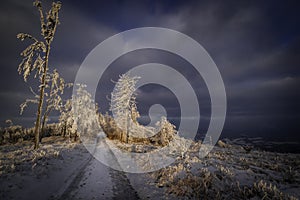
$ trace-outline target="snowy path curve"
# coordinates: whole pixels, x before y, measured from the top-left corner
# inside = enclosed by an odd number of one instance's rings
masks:
[[[110,168],[106,166],[97,160],[91,155],[87,161],[76,173],[71,180],[63,190],[59,196],[58,200],[79,199],[134,199],[140,199],[137,193],[131,185],[125,173]]]

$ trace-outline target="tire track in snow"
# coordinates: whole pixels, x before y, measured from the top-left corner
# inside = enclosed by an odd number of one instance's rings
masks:
[[[81,199],[116,199],[114,200],[123,199],[140,199],[135,189],[131,185],[129,180],[124,172],[112,169],[104,165],[90,155],[86,163],[82,165],[69,182],[62,193],[56,200]],[[118,161],[114,154],[109,148],[104,139],[99,142],[106,146],[113,159],[114,160],[110,160],[115,164],[119,165]],[[94,153],[98,150],[95,148]]]

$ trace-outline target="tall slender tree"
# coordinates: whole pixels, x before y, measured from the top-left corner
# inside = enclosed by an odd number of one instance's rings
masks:
[[[26,81],[31,72],[36,71],[35,77],[38,77],[40,82],[38,103],[37,116],[35,124],[35,143],[34,147],[36,150],[39,146],[41,121],[42,112],[44,101],[45,90],[46,84],[46,80],[47,72],[49,68],[49,57],[51,48],[51,44],[54,38],[55,33],[59,22],[58,14],[61,7],[61,2],[53,2],[50,10],[44,13],[41,2],[36,0],[33,5],[38,9],[40,16],[41,30],[42,40],[39,40],[29,34],[20,33],[16,36],[22,41],[25,39],[30,39],[34,42],[26,48],[21,54],[22,57],[24,57],[18,68],[19,74],[23,73],[24,81]]]
[[[127,143],[128,143],[129,139],[131,126],[130,122],[132,121],[136,123],[139,116],[136,105],[136,96],[135,92],[136,88],[136,85],[137,81],[141,78],[136,76],[132,77],[127,73],[126,74],[122,74],[119,78],[118,82],[116,83],[114,91],[111,94],[111,102],[110,109],[113,113],[116,121],[119,127],[120,128],[126,132],[126,136],[122,136],[121,140]]]

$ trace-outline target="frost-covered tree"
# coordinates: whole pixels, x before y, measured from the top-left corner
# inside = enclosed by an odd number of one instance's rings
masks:
[[[48,12],[44,13],[41,2],[36,0],[33,5],[38,9],[40,16],[41,30],[42,40],[38,40],[38,39],[29,34],[23,33],[19,33],[16,37],[22,40],[30,39],[33,43],[28,46],[21,54],[23,59],[19,66],[18,70],[20,74],[23,74],[24,81],[27,81],[28,76],[35,71],[35,78],[38,77],[40,82],[38,99],[38,103],[37,116],[35,126],[35,143],[34,147],[36,150],[39,146],[39,139],[42,114],[42,110],[44,102],[44,95],[46,85],[47,73],[49,66],[49,57],[51,48],[51,44],[54,38],[57,27],[59,23],[58,16],[59,11],[61,7],[61,2],[53,2],[51,8]]]
[[[93,138],[100,130],[100,129],[97,112],[97,106],[92,98],[91,94],[86,90],[86,86],[81,84],[77,87],[76,94],[77,95],[73,95],[72,100],[72,111],[74,115],[74,124],[76,127],[78,132],[78,136],[85,136],[81,138],[83,139],[93,139]]]
[[[145,144],[150,143],[156,145],[163,146],[167,146],[173,139],[176,135],[177,132],[174,125],[168,121],[166,117],[162,117],[160,121],[157,122],[155,127],[145,126],[139,124],[137,120],[140,116],[140,115],[137,109],[136,100],[136,84],[140,77],[132,77],[127,73],[119,76],[119,80],[116,82],[115,87],[111,95],[111,100],[110,109],[113,113],[113,117],[109,116],[108,114],[104,115],[100,115],[100,123],[102,128],[107,135],[109,139],[118,139],[124,142],[142,143]]]
[[[62,106],[63,101],[61,96],[64,92],[65,87],[69,87],[73,85],[69,83],[67,85],[64,80],[59,74],[55,68],[52,73],[47,73],[46,77],[45,88],[44,95],[45,93],[45,106],[41,115],[42,115],[42,119],[40,137],[40,142],[42,138],[43,133],[44,134],[47,121],[50,114],[53,110],[60,111]],[[20,106],[21,109],[20,114],[22,114],[29,103],[32,103],[37,104],[39,101],[39,95],[35,93],[31,87],[30,88],[30,89],[34,96],[34,98],[30,99],[26,99]]]
[[[70,135],[71,130],[70,130],[73,124],[73,118],[72,107],[72,103],[71,99],[67,99],[60,108],[59,126],[61,132],[64,137],[67,135],[69,135],[71,138],[71,133]]]
[[[60,126],[62,130],[64,135],[75,136],[75,142],[79,136],[85,136],[81,139],[91,139],[100,131],[99,128],[100,128],[98,119],[97,110],[97,106],[92,98],[90,93],[86,90],[86,86],[82,84],[78,84],[73,87],[77,87],[75,95],[73,95],[71,100],[67,100],[62,109],[61,115],[59,120],[60,122]]]
[[[60,111],[61,110],[62,102],[62,98],[61,96],[64,92],[65,87],[69,87],[73,84],[65,84],[64,78],[60,77],[60,76],[56,69],[47,78],[46,85],[46,89],[50,89],[45,91],[46,103],[42,119],[41,132],[40,139],[42,138],[42,134],[44,134],[46,123],[51,112],[54,110]]]
[[[118,81],[116,83],[114,90],[111,94],[111,100],[110,109],[114,115],[114,119],[119,127],[120,128],[125,132],[126,132],[126,137],[122,136],[121,140],[126,142],[128,143],[130,131],[131,121],[137,123],[137,119],[139,116],[139,114],[137,110],[136,101],[136,96],[135,92],[136,88],[136,84],[140,77],[136,76],[132,77],[127,73],[120,76]]]

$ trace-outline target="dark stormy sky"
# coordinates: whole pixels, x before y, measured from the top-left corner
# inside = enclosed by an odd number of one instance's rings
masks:
[[[267,138],[283,140],[295,140],[300,141],[300,89],[300,18],[298,1],[149,1],[71,1],[62,1],[62,9],[60,15],[61,24],[58,28],[50,57],[50,69],[57,68],[67,82],[73,82],[80,65],[89,52],[102,41],[115,34],[129,29],[148,26],[170,28],[181,32],[193,38],[205,48],[217,65],[223,79],[227,95],[227,116],[222,136],[236,136],[245,135],[253,137],[260,136]],[[33,105],[26,110],[23,116],[19,116],[19,104],[31,96],[28,86],[36,81],[31,79],[26,85],[17,72],[17,67],[21,60],[20,53],[29,43],[19,41],[16,37],[16,33],[23,32],[40,37],[38,13],[32,5],[32,0],[7,0],[1,2],[0,12],[1,38],[0,53],[1,57],[0,68],[1,73],[0,86],[0,119],[2,127],[5,119],[12,119],[14,123],[29,126],[33,125],[36,109]],[[107,111],[109,105],[106,97],[112,90],[114,85],[110,80],[116,80],[118,75],[137,65],[152,62],[162,63],[170,66],[181,72],[193,86],[198,98],[201,112],[201,118],[199,132],[204,134],[207,129],[210,116],[210,98],[204,81],[186,61],[171,53],[158,50],[148,49],[132,52],[124,55],[111,64],[99,84],[96,99],[100,106],[101,113]],[[174,95],[168,89],[158,85],[148,85],[138,89],[138,107],[143,117],[144,122],[147,122],[148,110],[152,104],[160,103],[165,107],[170,120],[178,125],[180,114],[179,104]],[[49,1],[43,5],[51,5]],[[51,121],[56,121],[54,116]]]

